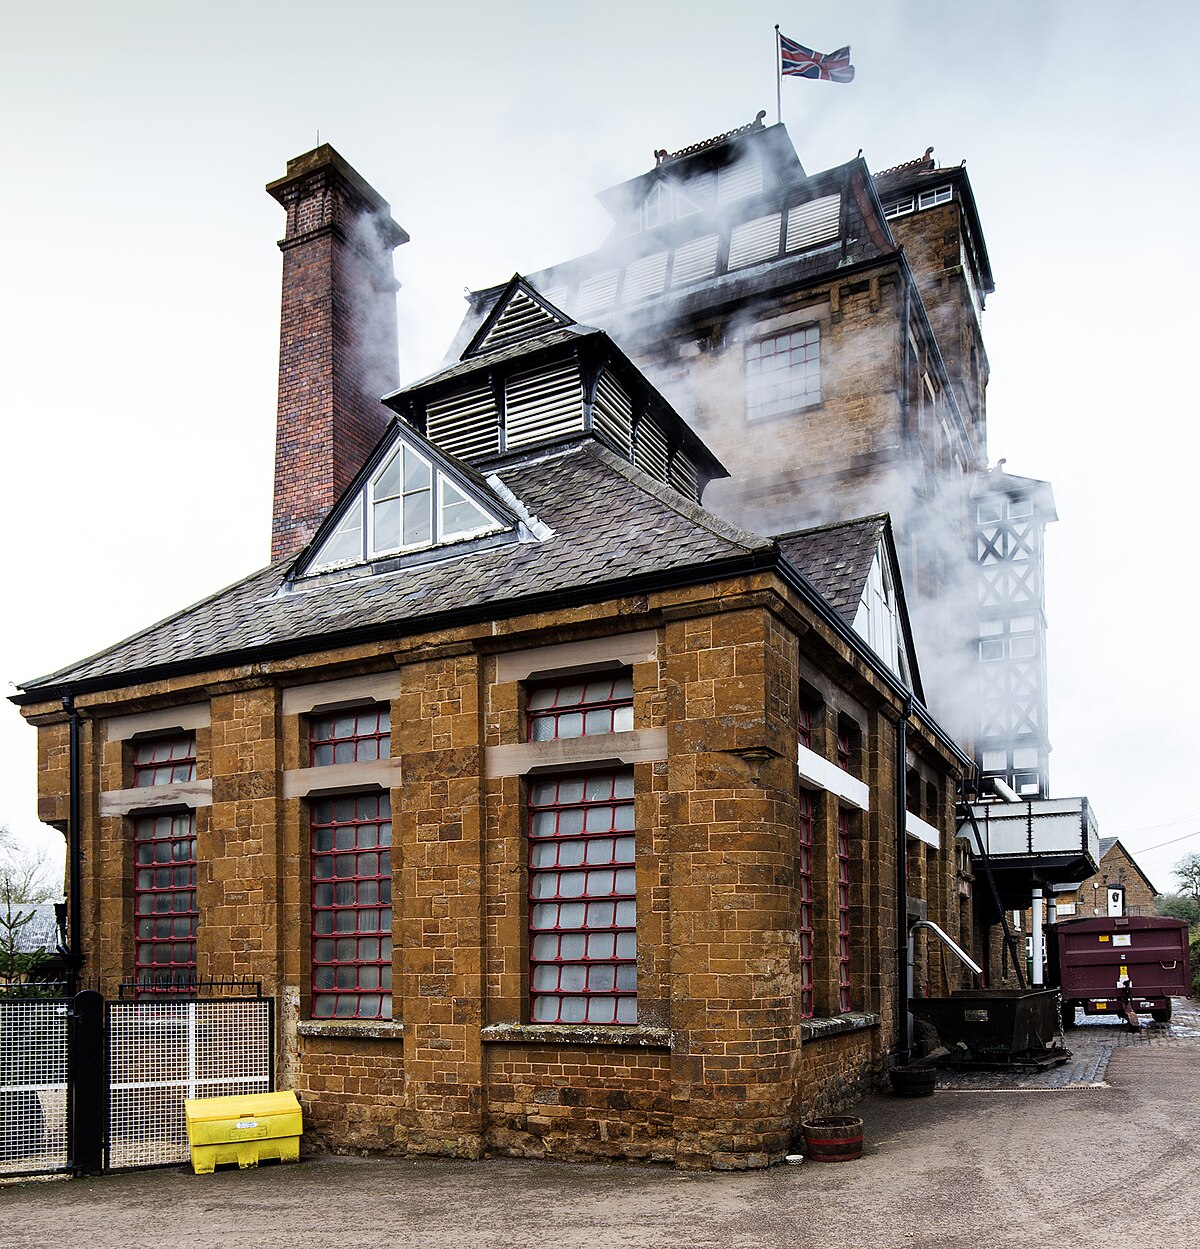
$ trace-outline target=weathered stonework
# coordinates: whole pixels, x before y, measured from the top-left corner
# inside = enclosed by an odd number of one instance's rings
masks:
[[[279,999],[278,1076],[301,1096],[313,1147],[406,1154],[657,1160],[683,1167],[747,1168],[767,1165],[788,1152],[801,1117],[850,1105],[886,1066],[895,1031],[895,695],[789,592],[765,577],[660,593],[630,616],[623,602],[511,620],[502,633],[481,627],[266,665],[256,672],[230,669],[79,697],[90,781],[85,790],[85,972],[110,990],[134,972],[130,816],[100,816],[100,795],[130,781],[123,744],[105,739],[105,719],[139,708],[206,701],[212,723],[198,732],[198,775],[211,783],[211,806],[197,808],[200,973],[254,977]],[[638,1023],[634,1028],[530,1025],[527,851],[522,775],[486,776],[485,750],[525,740],[523,680],[498,680],[502,657],[552,644],[593,662],[632,628],[653,639],[651,655],[632,665],[635,727],[665,734],[665,756],[633,763],[637,839]],[[311,1021],[311,933],[307,799],[283,794],[283,776],[304,773],[304,714],[285,710],[288,688],[369,677],[392,677],[394,1022]],[[837,1011],[835,799],[814,794],[815,1021],[804,1022],[798,1011],[796,722],[801,684],[825,699],[813,745],[832,755],[838,726],[858,726],[853,767],[870,789],[871,810],[852,813],[851,1016]],[[913,884],[952,933],[967,941],[951,905],[953,757],[914,720],[910,762],[940,795],[924,816],[943,831],[941,851],[912,842]],[[62,711],[46,704],[26,710],[41,726],[41,802],[51,812],[66,803]],[[612,766],[604,736],[586,740],[598,765]]]

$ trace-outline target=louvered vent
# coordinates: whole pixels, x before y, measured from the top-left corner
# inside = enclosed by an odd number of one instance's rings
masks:
[[[676,248],[672,273],[672,285],[681,285],[713,276],[715,272],[719,238],[716,234],[700,237],[683,244]]]
[[[578,371],[573,363],[549,368],[544,368],[510,377],[506,384],[506,447],[514,448],[582,431],[583,417],[582,391]]]
[[[636,465],[661,482],[667,482],[667,465],[668,453],[666,437],[662,429],[652,417],[646,416],[638,423],[635,440],[634,461]]]
[[[690,178],[683,185],[684,193],[701,208],[711,206],[715,197],[716,175],[712,170],[707,170]]]
[[[756,158],[747,157],[730,167],[719,170],[718,176],[717,195],[718,203],[724,204],[753,195],[761,191],[763,187],[763,172],[761,162]]]
[[[626,457],[630,457],[632,436],[632,405],[628,392],[606,372],[601,375],[598,383],[593,408],[593,426],[613,447]]]
[[[541,292],[545,299],[556,307],[565,310],[564,305],[569,295],[568,287],[563,283],[547,289]]]
[[[732,270],[772,258],[778,253],[781,213],[775,213],[741,223],[731,230],[728,268]]]
[[[486,384],[457,392],[446,397],[430,401],[427,406],[427,437],[440,449],[465,459],[479,458],[498,452],[498,420],[492,388]]]
[[[668,253],[664,251],[648,255],[628,264],[625,273],[625,280],[622,295],[623,302],[632,302],[663,292],[668,258]]]
[[[502,349],[515,343],[557,327],[560,323],[537,302],[522,291],[517,290],[501,313],[476,350],[479,354]]]
[[[580,320],[612,305],[615,299],[618,279],[618,270],[611,269],[587,277],[580,282],[577,300],[577,316]]]
[[[669,484],[693,501],[698,501],[698,481],[696,469],[688,457],[678,450],[671,460],[669,474]]]
[[[788,211],[785,248],[788,252],[802,250],[837,238],[839,233],[840,195],[834,194],[792,208]]]

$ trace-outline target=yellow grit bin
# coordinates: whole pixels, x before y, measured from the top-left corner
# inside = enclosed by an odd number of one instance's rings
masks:
[[[303,1112],[294,1092],[286,1091],[210,1098],[185,1099],[184,1107],[193,1168],[196,1174],[213,1172],[217,1165],[237,1163],[240,1168],[255,1167],[262,1160],[298,1161]]]

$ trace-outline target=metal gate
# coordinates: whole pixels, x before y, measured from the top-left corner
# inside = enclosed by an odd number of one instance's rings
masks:
[[[273,1001],[267,997],[265,998],[109,1001],[106,1012],[108,1105],[105,1164],[109,1170],[183,1162],[189,1157],[183,1102],[187,1099],[273,1091]]]
[[[0,1178],[71,1170],[69,1050],[70,1000],[60,989],[32,986],[7,986],[0,1000]]]

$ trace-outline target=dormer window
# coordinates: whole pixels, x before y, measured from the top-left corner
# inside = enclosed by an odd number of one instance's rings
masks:
[[[401,443],[369,482],[371,528],[370,535],[372,553],[376,555],[428,545],[432,535],[432,466],[410,447]]]
[[[659,183],[651,189],[643,205],[643,223],[645,229],[650,229],[673,219],[671,190],[663,184]]]
[[[902,649],[902,632],[897,601],[890,572],[881,550],[876,555],[863,590],[853,627],[892,671],[901,676],[905,676]]]
[[[392,445],[357,496],[345,503],[345,510],[306,571],[316,571],[410,551],[420,550],[497,531],[506,526],[469,493],[467,484],[455,481],[433,453],[425,454],[398,432]]]

